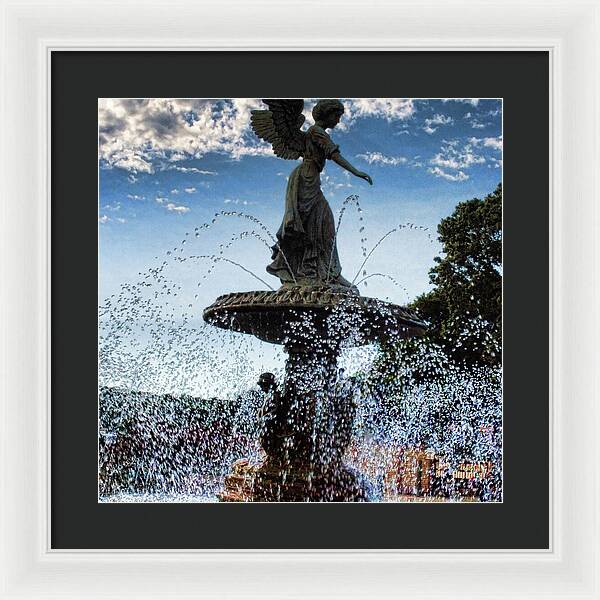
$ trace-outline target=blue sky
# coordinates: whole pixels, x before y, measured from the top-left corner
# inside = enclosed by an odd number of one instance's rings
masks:
[[[118,292],[120,284],[140,281],[140,274],[168,260],[169,277],[181,285],[181,300],[200,320],[202,309],[222,293],[267,287],[234,265],[219,263],[207,280],[202,278],[211,264],[200,259],[192,265],[173,264],[169,257],[218,253],[220,246],[251,227],[250,220],[222,216],[208,228],[201,227],[221,211],[241,211],[257,217],[274,235],[283,213],[286,178],[297,163],[275,157],[267,144],[257,139],[249,127],[250,109],[266,107],[257,99],[208,100],[198,99],[100,99],[99,104],[99,186],[100,300]],[[435,227],[461,201],[491,193],[502,178],[502,102],[496,99],[341,99],[346,108],[341,124],[329,133],[346,159],[373,178],[373,187],[329,161],[322,175],[323,190],[336,215],[347,195],[358,194],[362,215],[352,205],[346,210],[339,233],[338,246],[344,277],[353,280],[363,260],[361,245],[370,250],[379,239],[395,226],[412,224],[387,237],[366,265],[367,273],[386,273],[397,281],[374,275],[360,293],[404,304],[429,288],[428,272],[440,250]],[[253,236],[235,241],[222,255],[243,265],[276,289],[280,283],[264,271],[270,258],[268,248]],[[313,123],[310,113],[315,100],[306,100],[306,127]]]

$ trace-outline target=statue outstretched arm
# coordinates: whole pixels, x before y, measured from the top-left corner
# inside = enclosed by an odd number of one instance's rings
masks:
[[[365,179],[371,186],[373,183],[372,178],[366,173],[358,170],[348,161],[343,157],[339,151],[335,151],[331,156],[331,160],[335,162],[340,166],[354,175],[360,178]]]

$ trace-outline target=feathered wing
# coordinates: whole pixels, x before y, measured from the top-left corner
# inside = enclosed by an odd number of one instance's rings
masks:
[[[305,119],[302,113],[304,106],[304,99],[264,99],[263,102],[270,108],[266,110],[251,110],[251,126],[258,137],[272,144],[273,150],[277,156],[286,159],[297,159],[304,153],[306,134],[301,129]]]

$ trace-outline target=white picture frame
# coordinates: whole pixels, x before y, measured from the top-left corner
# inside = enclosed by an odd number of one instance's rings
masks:
[[[593,0],[507,0],[500,2],[468,0],[384,1],[332,0],[320,3],[278,0],[199,2],[180,0],[172,2],[53,0],[1,1],[0,201],[1,333],[0,500],[0,598],[59,598],[261,598],[443,598],[600,598],[600,458],[599,312],[600,268],[600,145],[600,4]],[[253,551],[59,551],[49,548],[50,269],[49,63],[52,50],[158,50],[357,50],[544,50],[549,52],[551,89],[550,132],[550,331],[551,546],[548,550],[504,551]]]

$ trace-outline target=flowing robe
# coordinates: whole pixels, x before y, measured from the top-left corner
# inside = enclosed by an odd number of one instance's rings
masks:
[[[320,174],[326,162],[339,148],[322,127],[314,125],[306,131],[306,143],[302,162],[291,173],[288,180],[283,221],[277,233],[278,244],[273,247],[272,263],[267,266],[267,271],[278,277],[283,284],[336,284],[349,285],[344,279],[340,279],[341,269],[336,242],[335,220],[331,209],[321,189]]]

